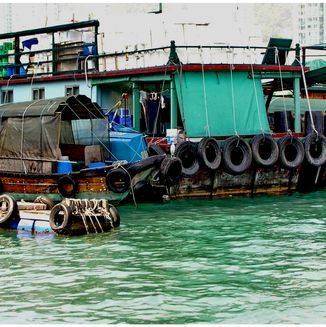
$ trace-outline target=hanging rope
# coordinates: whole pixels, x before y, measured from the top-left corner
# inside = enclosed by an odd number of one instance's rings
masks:
[[[6,91],[4,99],[4,104],[6,104],[8,93],[9,90],[8,89],[10,81],[14,75],[11,75],[7,82],[6,87]]]
[[[90,89],[92,86],[93,85],[89,85],[88,82],[87,66],[87,61],[91,56],[92,58],[92,55],[88,55],[85,59],[84,68],[85,74],[85,78],[86,84]]]
[[[152,138],[153,136],[154,138],[155,132],[157,129],[157,124],[159,115],[161,108],[161,99],[159,99],[159,102],[157,111],[156,116],[154,122]],[[163,94],[165,84],[165,80],[167,73],[167,69],[168,65],[166,65],[165,68],[164,77],[161,90],[161,96],[162,98]]]
[[[312,113],[309,97],[307,85],[305,75],[303,66],[301,62],[296,58],[295,60],[300,64],[303,80],[305,92],[308,105],[308,108],[311,121],[312,128],[314,132],[318,135],[318,131],[316,130]]]
[[[36,100],[26,107],[22,115],[21,132],[21,159],[25,174],[27,174],[27,168],[24,161],[23,155],[23,151],[24,133],[24,123],[25,115],[27,111],[31,106],[40,101],[41,100]]]
[[[253,66],[252,51],[250,48],[251,47],[248,47],[250,59],[251,72],[252,76],[253,85],[255,97],[256,106],[257,110],[259,123],[262,134],[265,134],[264,127],[263,129],[262,123],[260,110],[259,106],[257,90],[256,86],[255,77]]]
[[[232,107],[233,123],[234,133],[239,139],[239,135],[237,131],[236,124],[236,112],[235,103],[234,90],[233,77],[234,61],[233,63],[234,58],[234,54],[233,49],[232,51],[229,45],[226,53],[227,55],[227,60],[229,63],[229,53],[232,53],[232,59],[231,59],[229,67],[230,67],[230,72],[231,90]]]
[[[201,45],[200,48],[201,65],[202,73],[203,86],[204,100],[205,111],[206,123],[205,129],[206,133],[206,137],[208,135],[210,138],[210,132],[208,116],[207,96],[206,91],[205,75],[204,70],[204,66],[202,54],[203,50]]]
[[[287,110],[285,102],[284,92],[283,81],[282,75],[280,62],[279,58],[278,49],[277,47],[274,47],[275,51],[275,58],[278,65],[280,77],[281,88],[282,90],[283,108],[285,117],[286,127],[288,134],[292,135],[292,132],[290,128],[289,127],[288,119],[287,114]]]
[[[178,68],[176,70],[178,77],[179,81],[180,93],[180,113],[185,135],[187,135],[187,131],[185,118],[184,111],[184,101],[182,88],[183,70],[183,65],[181,61],[177,63],[170,62],[170,64],[174,65]],[[180,66],[180,72],[178,67],[178,66]]]

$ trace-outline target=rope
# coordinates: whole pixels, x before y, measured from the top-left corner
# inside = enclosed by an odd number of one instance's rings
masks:
[[[254,89],[255,97],[256,106],[258,114],[258,117],[260,128],[262,132],[262,134],[265,134],[265,132],[262,125],[261,115],[259,105],[257,91],[256,87],[255,78],[254,72],[253,65],[252,55],[250,47],[248,47],[249,51],[250,59],[251,65],[250,63],[251,68],[251,72],[252,76],[253,84]]]
[[[96,234],[98,233],[94,223],[92,217],[93,212],[91,210],[87,209],[85,211],[85,218],[87,214],[87,216],[88,216],[90,220]]]
[[[35,101],[26,107],[24,111],[22,116],[21,133],[21,149],[20,147],[21,153],[21,159],[23,166],[25,174],[27,174],[27,170],[23,157],[23,150],[24,132],[24,121],[25,115],[27,111],[31,106],[40,101],[41,100],[37,100]]]
[[[313,131],[318,135],[318,131],[316,130],[312,113],[309,97],[307,86],[306,80],[302,63],[296,58],[295,60],[299,63],[301,68],[303,80],[305,92],[307,100],[309,113],[311,121]]]
[[[205,128],[206,132],[206,137],[208,133],[209,138],[210,136],[210,132],[208,116],[207,96],[206,92],[205,75],[204,70],[204,66],[202,54],[203,50],[201,45],[200,47],[201,66],[202,72],[203,87],[204,99],[205,110],[206,124]]]
[[[11,80],[14,75],[11,75],[7,82],[6,89],[5,97],[4,98],[4,104],[6,104],[8,92],[9,90],[8,89],[10,80]]]
[[[283,107],[285,116],[286,128],[288,133],[292,136],[292,132],[290,128],[289,127],[288,121],[287,112],[285,101],[284,93],[283,80],[282,75],[280,62],[279,58],[278,49],[277,47],[274,47],[275,51],[275,60],[278,64],[279,71],[280,75],[280,80],[282,92],[283,103]]]
[[[229,61],[229,53],[230,51],[232,54],[232,64],[230,61],[230,70],[231,88],[232,107],[233,123],[234,131],[235,135],[239,138],[239,135],[237,131],[236,124],[236,112],[234,94],[233,75],[233,69],[234,67],[233,62],[234,56],[233,50],[231,50],[230,46],[228,46],[229,52],[228,51],[227,52],[227,61]]]
[[[85,59],[84,69],[85,73],[85,78],[86,84],[90,89],[92,86],[93,85],[89,85],[88,82],[87,67],[87,61],[91,56],[92,58],[92,55],[88,55]]]
[[[160,97],[159,102],[158,109],[156,115],[153,128],[153,132],[152,137],[154,137],[155,133],[156,129],[157,131],[157,127],[158,117],[160,112],[161,106],[161,99]],[[168,65],[166,65],[165,68],[164,77],[161,90],[161,96],[162,96],[164,89],[165,82],[165,78],[167,73],[167,69]]]
[[[181,119],[183,124],[184,132],[185,130],[185,135],[187,135],[186,123],[185,119],[184,108],[184,101],[182,87],[183,71],[183,67],[181,61],[180,64],[180,73],[178,68],[177,71],[176,69],[178,76],[179,80],[180,94],[180,99],[181,111],[180,109]]]

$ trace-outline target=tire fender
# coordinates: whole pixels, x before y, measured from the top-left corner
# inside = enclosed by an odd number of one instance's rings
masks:
[[[279,157],[279,149],[276,141],[272,137],[271,135],[259,134],[260,135],[255,135],[251,141],[251,145],[253,158],[257,164],[263,167],[269,167],[275,164]]]
[[[75,195],[77,191],[77,182],[75,178],[71,175],[63,175],[65,176],[61,176],[58,181],[58,189],[60,193],[63,197],[70,197]],[[68,185],[68,189],[67,187]]]
[[[3,224],[7,222],[11,219],[14,218],[17,212],[17,203],[15,199],[8,195],[5,194],[0,196],[0,224]]]
[[[278,140],[279,152],[279,156],[280,162],[283,167],[287,169],[294,169],[299,167],[303,161],[304,159],[304,147],[301,141],[296,137],[291,135],[288,135]]]
[[[54,206],[55,205],[53,201],[50,199],[44,196],[38,196],[34,201],[34,203],[40,203],[45,204],[47,205],[47,209],[51,210]]]
[[[181,160],[182,166],[182,175],[186,177],[190,177],[194,175],[198,172],[199,168],[199,164],[197,156],[197,144],[193,142],[189,141],[185,141],[178,144],[177,144],[175,152],[175,157],[179,158]]]
[[[111,170],[107,173],[106,178],[106,182],[108,189],[115,193],[123,193],[127,191],[130,187],[130,178],[127,171],[120,167]]]
[[[120,225],[120,215],[118,211],[115,206],[114,206],[110,204],[108,206],[108,210],[110,217],[112,220],[113,227],[119,227]]]
[[[310,133],[305,137],[304,142],[304,148],[305,156],[308,162],[312,165],[316,167],[320,167],[326,163],[326,137],[323,135],[319,133],[318,134],[314,133]]]
[[[160,180],[162,184],[169,187],[172,186],[176,185],[180,179],[182,174],[182,163],[180,159],[176,157],[172,157],[170,158],[166,157],[162,162],[160,168]]]
[[[50,226],[52,230],[58,233],[63,232],[69,225],[71,221],[72,211],[71,207],[63,203],[58,203],[60,204],[57,204],[51,209],[49,219]]]
[[[247,142],[242,138],[236,136],[232,136],[225,140],[223,150],[223,160],[226,171],[227,172],[233,175],[239,175],[243,173],[250,168],[252,161],[252,152],[251,148]]]
[[[210,170],[214,170],[218,169],[221,163],[221,151],[217,141],[214,138],[210,137],[204,137],[199,143],[197,148],[197,152],[200,163],[205,166]]]

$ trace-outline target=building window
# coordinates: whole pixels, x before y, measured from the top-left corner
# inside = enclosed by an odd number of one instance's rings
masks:
[[[79,95],[79,86],[66,86],[65,89],[65,96]]]
[[[32,100],[36,100],[45,99],[45,89],[43,88],[36,88],[38,89],[33,89],[32,92]]]
[[[13,103],[13,90],[5,90],[7,91],[2,91],[1,94],[1,102],[2,104],[9,103]]]

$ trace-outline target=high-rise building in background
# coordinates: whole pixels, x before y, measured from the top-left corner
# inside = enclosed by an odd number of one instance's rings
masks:
[[[303,45],[310,45],[324,43],[326,34],[325,26],[326,12],[326,3],[303,3],[298,6],[298,25],[299,43]]]
[[[326,3],[278,4],[273,4],[273,17],[269,20],[271,6],[259,4],[213,3],[204,4],[196,3],[146,3],[141,4],[125,3],[81,3],[0,3],[0,34],[10,32],[43,27],[90,19],[99,19],[101,35],[105,36],[101,42],[105,51],[118,51],[124,49],[163,46],[173,39],[179,44],[214,44],[227,43],[257,45],[265,44],[270,37],[282,37],[291,38],[302,45],[310,45],[326,42],[325,18],[326,14]],[[283,16],[288,15],[288,22]]]

